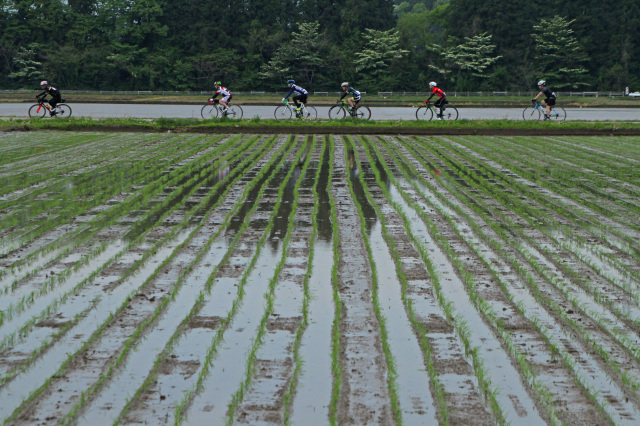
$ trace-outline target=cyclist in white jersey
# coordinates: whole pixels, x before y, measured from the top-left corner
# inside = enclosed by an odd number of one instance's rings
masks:
[[[218,102],[224,106],[223,113],[225,115],[228,108],[228,104],[232,98],[231,92],[227,88],[222,86],[220,81],[213,83],[216,91],[211,100],[213,102],[219,94],[223,97]]]
[[[284,103],[295,91],[295,94],[292,98],[297,110],[299,110],[300,106],[299,102],[306,104],[308,97],[308,91],[300,86],[296,85],[294,80],[288,80],[288,84],[290,88],[290,90],[286,96],[282,100]]]

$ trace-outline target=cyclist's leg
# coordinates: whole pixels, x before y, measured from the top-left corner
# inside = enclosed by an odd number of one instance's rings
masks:
[[[441,118],[442,118],[443,112],[443,107],[442,109],[443,104],[443,100],[446,98],[442,97],[444,98],[440,98],[434,103],[434,107],[440,108],[439,109],[438,117]]]
[[[296,95],[297,96],[293,96],[292,101],[293,99],[294,104],[298,110],[300,107],[300,105],[299,100],[300,100],[302,96]]]
[[[55,115],[56,113],[55,109],[57,104],[60,102],[60,99],[55,97],[52,97],[48,102],[51,108],[50,109],[50,115]]]

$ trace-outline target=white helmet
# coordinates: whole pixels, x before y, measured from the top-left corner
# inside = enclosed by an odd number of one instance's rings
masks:
[[[437,83],[433,81],[429,83],[430,88],[431,87],[433,87],[437,86]]]
[[[43,80],[44,81],[41,81],[40,85],[43,86],[48,85],[48,82]]]
[[[546,85],[546,81],[544,80],[540,80],[537,84],[538,86],[543,85],[543,86]]]
[[[349,83],[347,82],[343,82],[341,85],[341,87],[348,87],[349,85]]]

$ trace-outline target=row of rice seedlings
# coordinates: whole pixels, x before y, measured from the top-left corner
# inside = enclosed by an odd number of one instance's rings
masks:
[[[445,238],[436,235],[436,239],[445,250],[448,256],[458,270],[465,283],[470,299],[479,311],[492,327],[496,335],[503,343],[520,368],[526,382],[535,390],[539,400],[545,408],[550,419],[555,422],[556,418],[549,391],[540,382],[536,377],[535,373],[527,361],[526,355],[521,352],[514,343],[509,333],[507,332],[491,306],[480,296],[475,291],[476,284],[472,274],[468,271],[464,263],[460,261],[454,250]],[[428,216],[402,188],[396,183],[392,173],[386,164],[382,162],[393,184],[404,199],[428,225],[431,232],[437,232],[436,227]],[[389,154],[396,164],[402,164],[400,170],[408,183],[413,181],[408,173],[419,175],[416,169],[407,170],[408,162],[399,160],[386,143]],[[436,206],[432,205],[452,226],[460,238],[464,240],[453,219]],[[424,200],[428,200],[427,196],[413,183],[412,185]],[[380,157],[381,155],[378,149],[374,144],[373,148]],[[388,193],[388,187],[386,189],[389,201],[395,205]],[[381,180],[380,186],[386,186]]]
[[[273,312],[273,308],[275,299],[275,289],[279,281],[279,277],[287,258],[289,245],[295,224],[294,218],[297,212],[299,201],[299,189],[302,183],[302,179],[306,174],[310,163],[307,158],[301,171],[300,178],[296,182],[293,189],[294,197],[288,217],[288,225],[282,243],[282,255],[280,260],[276,267],[273,275],[269,282],[268,291],[265,296],[266,300],[266,306],[246,362],[246,372],[245,377],[238,390],[234,393],[228,406],[227,416],[227,424],[232,424],[234,420],[236,410],[239,404],[243,401],[245,392],[251,384],[255,373],[254,365],[258,349],[262,344],[269,318]],[[279,189],[276,204],[273,209],[275,215],[274,220],[280,210],[286,184]],[[305,149],[303,148],[299,152],[294,163],[285,177],[283,181],[287,182],[291,179],[293,172]],[[316,142],[314,137],[309,148],[309,152],[313,152]],[[264,235],[268,235],[266,231]]]
[[[41,288],[23,297],[18,303],[10,305],[4,312],[0,312],[0,326],[8,319],[12,318],[15,313],[23,310],[37,298],[49,293],[54,288],[54,284],[59,284],[65,281],[70,274],[73,268],[77,268],[83,266],[102,252],[106,244],[104,244],[98,249],[88,255],[71,267],[49,280],[49,285],[42,286]],[[164,217],[173,209],[163,205],[164,210],[164,214],[152,216],[154,220],[150,224],[158,223]],[[215,162],[205,170],[210,170],[218,166],[217,162]],[[236,152],[231,152],[226,155],[228,157],[233,156]],[[150,215],[158,211],[152,209]],[[237,147],[235,151],[241,150]],[[178,203],[175,202],[170,205]]]
[[[442,424],[449,424],[448,419],[449,409],[446,403],[444,391],[433,362],[432,353],[432,349],[426,336],[427,332],[426,328],[418,319],[411,303],[407,295],[407,289],[408,283],[406,275],[403,270],[400,255],[396,249],[396,245],[393,239],[389,234],[386,224],[387,220],[380,207],[373,198],[367,186],[363,185],[365,192],[370,203],[374,208],[381,224],[382,232],[383,236],[389,247],[389,250],[393,257],[396,273],[402,285],[401,292],[401,298],[404,306],[408,314],[409,321],[416,331],[419,344],[424,356],[428,373],[436,396],[436,400],[440,410],[438,414]],[[390,171],[383,161],[377,162],[374,159],[370,151],[373,148],[380,159],[381,157],[379,150],[370,139],[366,137],[361,137],[364,142],[363,146],[370,164],[380,164],[388,174]],[[379,188],[387,200],[391,200],[389,189],[380,175],[380,170],[376,167],[371,167]]]
[[[523,305],[516,302],[511,291],[510,286],[502,277],[490,260],[486,259],[482,251],[472,244],[464,233],[459,233],[460,237],[468,241],[470,246],[500,284],[506,297],[515,305],[522,316],[530,320],[540,334],[550,346],[554,353],[560,354],[567,369],[571,371],[578,385],[585,390],[591,400],[605,416],[608,416],[597,397],[598,392],[590,386],[576,369],[576,362],[570,354],[560,348],[549,333],[536,318],[526,313]],[[447,197],[432,188],[433,193],[437,195],[441,202],[453,209],[467,219],[467,223],[471,225],[477,235],[487,242],[491,248],[503,258],[508,260],[514,268],[521,275],[526,276],[526,272],[518,261],[504,251],[503,246],[509,243],[497,242],[486,235],[479,225],[461,210],[459,206],[450,202]],[[519,357],[518,363],[528,381],[538,395],[552,421],[557,422],[554,411],[552,393],[536,380],[524,357]],[[503,237],[505,241],[509,241],[503,229],[488,219],[487,213],[480,207],[472,203],[465,204],[473,209],[474,213],[483,218],[491,227],[495,231]],[[541,300],[545,296],[536,288],[534,294],[539,303],[544,304]],[[529,274],[527,278],[530,283],[535,281]],[[514,345],[509,345],[510,351]],[[430,187],[427,182],[423,180],[426,185]],[[407,147],[411,153],[412,150]]]
[[[139,237],[133,240],[108,263],[92,273],[92,275],[77,285],[73,290],[68,292],[59,299],[55,300],[39,315],[30,319],[21,328],[18,334],[22,336],[26,336],[28,331],[32,329],[33,325],[37,322],[49,316],[58,305],[62,305],[70,295],[74,294],[88,282],[100,273],[103,268],[116,261],[125,253],[142,239],[145,234],[141,234]],[[133,273],[163,244],[169,240],[188,224],[189,216],[187,215],[181,224],[173,228],[171,232],[158,241],[148,250],[146,250],[141,259],[137,261],[126,271],[121,276],[117,282],[121,282]],[[239,166],[236,170],[225,179],[217,184],[201,204],[211,204],[211,198],[217,194],[216,189],[222,186],[236,174],[240,174],[243,169],[245,164],[249,164],[252,159],[261,151],[258,149],[254,153],[247,157],[244,163]],[[238,146],[226,155],[234,156],[241,152],[251,144],[253,138],[250,138],[246,143]],[[9,336],[0,344],[0,348],[5,347],[15,341],[15,333]],[[275,141],[275,137],[271,139],[271,146]]]
[[[632,286],[631,278],[634,278],[636,282],[640,279],[640,272],[620,260],[619,256],[603,254],[594,246],[589,244],[589,250],[607,264],[617,269],[620,273],[625,274],[627,279],[624,278],[611,281],[614,285],[636,298],[636,290],[637,286]],[[607,245],[607,250],[618,250],[622,252],[631,254],[630,250],[622,245],[617,241],[610,242],[612,236],[605,231],[598,232],[596,228],[591,227],[591,232],[595,233],[595,237],[604,241]],[[555,227],[568,238],[576,240],[580,243],[584,244],[584,236],[575,236],[573,232],[567,226]],[[559,241],[552,231],[543,228],[540,230],[559,244]],[[597,270],[600,269],[591,260],[588,265]],[[579,256],[586,261],[585,256]],[[607,300],[607,303],[611,304],[611,300]],[[570,250],[574,252],[577,250]]]
[[[545,208],[539,208],[527,202],[526,207],[531,210],[522,215],[525,220],[539,226],[539,220],[549,216],[545,209],[546,207],[552,207],[554,212],[558,213],[570,220],[576,218],[572,215],[576,212],[569,208],[570,213],[558,206],[553,206],[553,202],[547,199],[550,197],[544,197],[538,200]],[[505,179],[501,174],[495,173],[490,168],[486,173],[491,173],[497,179],[506,181],[505,185],[516,186],[519,193],[529,195],[532,200],[541,194],[534,191],[526,185],[525,185]],[[523,206],[523,201],[519,198],[510,197],[512,201],[503,201],[506,205],[515,204],[514,209],[519,211],[521,206]],[[501,198],[509,198],[509,195],[503,191],[498,191],[493,188],[488,188],[494,191],[491,195],[495,196],[498,192]],[[561,231],[566,231],[566,227],[557,227],[554,219],[548,222]],[[537,227],[548,235],[552,232],[541,227]],[[483,164],[477,166],[483,168],[489,167]],[[593,219],[583,218],[583,220],[589,221],[593,221]],[[629,269],[619,264],[623,269],[627,270]],[[472,153],[467,155],[471,157]]]
[[[57,372],[48,379],[20,405],[7,420],[14,418],[22,411],[22,407],[26,406],[37,398],[40,394],[46,390],[53,379],[63,374],[69,366],[75,355],[79,354],[85,351],[95,342],[97,342],[102,333],[107,327],[111,325],[112,321],[130,302],[132,298],[141,291],[150,283],[184,246],[186,246],[195,233],[205,221],[201,225],[196,227],[190,234],[189,237],[174,250],[172,255],[164,259],[150,276],[139,288],[134,290],[122,303],[106,321],[101,324],[91,336],[74,355],[70,355]],[[175,286],[171,294],[164,296],[160,306],[156,310],[151,318],[146,318],[138,327],[135,332],[127,341],[120,354],[112,363],[107,370],[100,375],[98,382],[93,384],[90,388],[84,391],[81,396],[79,401],[74,405],[68,415],[66,416],[65,421],[70,421],[77,413],[80,408],[87,402],[87,398],[96,392],[109,377],[113,374],[115,370],[124,360],[138,338],[150,324],[154,321],[164,308],[168,302],[172,300],[179,286]],[[186,273],[185,271],[181,276],[182,280]],[[149,250],[150,253],[155,250]],[[239,175],[236,179],[240,179]]]
[[[491,224],[491,228],[503,238],[504,242],[497,242],[493,240],[488,241],[491,247],[502,256],[501,257],[508,260],[513,268],[522,276],[533,290],[533,294],[537,301],[543,306],[547,306],[552,305],[551,310],[563,320],[575,325],[577,323],[569,318],[562,308],[550,300],[546,294],[538,287],[536,280],[529,271],[523,268],[519,261],[503,251],[503,245],[508,243],[509,237],[501,226],[496,226],[485,211],[477,206],[473,203],[467,203],[471,208],[489,224]],[[602,413],[610,418],[610,413],[606,412],[602,401],[598,397],[598,392],[587,382],[576,369],[576,363],[572,356],[567,352],[559,348],[547,331],[541,325],[530,318],[532,322],[553,348],[555,352],[560,354],[564,362],[566,367],[572,371],[579,385],[586,390],[587,394],[595,405],[599,408]],[[505,293],[509,294],[509,286],[499,276],[498,272],[494,276],[498,279]],[[469,218],[470,222],[476,231],[480,235],[485,239],[487,238],[479,227]],[[525,309],[520,305],[516,305],[523,315],[525,315]],[[483,261],[486,265],[491,266],[490,261]],[[477,252],[480,258],[484,258],[479,250]],[[509,295],[510,301],[513,297]],[[492,266],[490,270],[494,270]]]
[[[165,348],[155,361],[145,382],[138,388],[121,413],[119,418],[122,419],[130,409],[133,402],[137,400],[150,385],[154,382],[157,371],[160,365],[172,351],[186,327],[193,317],[197,315],[204,303],[206,295],[210,293],[211,287],[219,269],[228,261],[249,222],[245,221],[234,237],[221,261],[215,266],[208,278],[193,307],[171,337]],[[270,161],[262,168],[258,174],[247,186],[236,204],[227,214],[219,229],[209,241],[207,247],[227,229],[232,219],[242,208],[242,200],[247,200],[248,195],[258,184],[275,175],[276,166],[283,163],[285,156],[285,147],[292,145],[290,137],[288,142],[272,155]],[[256,159],[251,156],[246,160],[252,164]],[[241,173],[233,180],[237,183],[242,177]],[[224,196],[220,196],[216,206],[223,202]],[[225,194],[233,188],[231,183],[226,189]],[[273,136],[271,144],[275,143],[277,137]],[[276,161],[277,157],[282,160]],[[208,201],[203,201],[204,205]],[[254,206],[258,206],[256,201]]]
[[[208,376],[214,359],[218,352],[220,344],[223,340],[225,332],[238,311],[243,301],[245,293],[244,286],[259,257],[262,248],[277,216],[277,210],[274,209],[262,235],[256,244],[255,252],[249,264],[245,269],[237,287],[237,295],[226,317],[222,319],[221,324],[212,340],[193,388],[185,394],[181,401],[177,404],[174,413],[175,423],[180,424],[185,420],[186,412],[196,394],[202,391],[205,380]],[[282,155],[277,166],[272,169],[263,168],[260,173],[253,181],[257,182],[269,170],[268,183],[272,182],[276,176],[277,170],[284,162],[286,155]],[[230,247],[235,247],[244,231],[251,223],[245,220],[236,233]],[[246,216],[248,217],[258,208],[259,204],[257,200],[261,199],[268,185],[264,184],[260,189],[254,203]],[[206,294],[210,292],[217,271],[217,267],[207,281],[205,286]],[[289,148],[287,153],[294,147],[293,137],[290,137],[288,141]],[[226,262],[232,252],[231,248],[220,265]],[[284,179],[280,186],[279,191],[287,185]],[[299,158],[302,152],[301,150],[295,158]],[[205,297],[204,291],[201,298]]]
[[[554,158],[557,162],[560,158],[563,165],[567,165],[579,173],[580,178],[595,180],[594,184],[614,188],[621,193],[635,197],[640,196],[640,190],[637,186],[638,181],[621,172],[633,167],[637,167],[638,163],[629,158],[613,158],[603,151],[593,152],[585,147],[589,141],[583,138],[579,141],[584,145],[568,144],[563,139],[555,138],[537,138],[538,144],[530,147],[533,153],[539,156],[539,160],[544,160],[549,168],[549,162],[554,165]],[[582,171],[579,167],[585,167]]]
[[[70,410],[63,423],[71,422],[81,408],[90,396],[98,391],[107,380],[112,377],[115,371],[124,361],[135,343],[149,325],[153,324],[156,320],[166,309],[169,303],[173,301],[181,288],[184,280],[207,252],[209,248],[215,239],[220,233],[223,228],[222,226],[219,232],[210,236],[207,242],[190,263],[182,268],[170,294],[164,297],[151,316],[147,318],[141,323],[133,334],[127,341],[115,362],[111,364],[108,370],[99,377],[95,384],[83,392],[79,402]],[[174,254],[179,252],[181,247],[185,247],[192,238],[207,221],[201,221],[191,233],[189,238],[174,251]]]
[[[574,277],[578,283],[592,295],[597,302],[607,305],[612,310],[618,313],[619,317],[631,322],[636,322],[629,315],[621,310],[614,301],[610,300],[607,296],[602,294],[597,286],[591,284],[586,278],[574,272],[570,272],[570,276]],[[533,225],[536,229],[544,234],[552,241],[564,248],[569,248],[567,251],[580,259],[586,264],[592,266],[597,272],[599,268],[583,256],[577,254],[566,245],[560,242],[550,231],[539,225],[538,221],[534,221]],[[529,237],[525,234],[524,238],[531,244],[538,247],[543,252],[548,253],[550,258],[556,257],[556,263],[562,267],[566,271],[569,266],[555,255],[551,256],[551,251],[545,247],[540,247],[536,238]],[[601,274],[602,277],[609,280],[612,284],[623,289],[637,300],[639,294],[633,289],[629,285]],[[507,199],[506,203],[509,203],[508,198],[516,198],[511,196],[506,192],[503,196]],[[569,229],[565,236],[571,239],[573,234]],[[553,223],[553,218],[549,218],[545,221],[549,223]],[[538,218],[547,217],[543,212]],[[530,220],[525,215],[524,220]],[[517,203],[514,199],[511,204]]]
[[[339,290],[340,279],[338,274],[340,258],[339,246],[340,236],[337,215],[336,201],[330,190],[334,173],[335,155],[335,141],[333,135],[329,136],[330,146],[330,166],[329,177],[326,189],[329,195],[331,206],[331,215],[333,242],[333,257],[334,261],[331,273],[332,278],[334,307],[335,313],[332,328],[331,358],[332,362],[331,366],[333,375],[333,386],[331,400],[329,408],[329,419],[332,426],[337,424],[337,421],[339,397],[342,384],[342,366],[340,362],[340,353],[342,349],[340,342],[340,326],[342,315],[342,303]]]
[[[540,191],[536,191],[527,185],[517,181],[509,180],[510,186],[558,213],[569,221],[576,223],[589,223],[596,227],[602,228],[603,232],[612,234],[628,242],[636,256],[640,253],[640,249],[636,240],[632,238],[626,230],[610,223],[610,216],[607,210],[601,208],[591,209],[593,203],[589,206],[585,206],[582,200],[559,188],[547,187],[551,184],[547,184],[546,188],[563,196],[563,200],[553,197],[544,196]],[[536,168],[535,164],[520,165],[523,155],[518,151],[510,149],[508,144],[497,145],[489,139],[483,139],[481,144],[476,143],[473,149],[481,151],[486,157],[513,170],[521,177],[537,183],[541,180],[539,176],[547,174],[546,170],[530,171]],[[586,210],[590,209],[608,220],[598,220]],[[495,174],[500,179],[506,179],[503,175]],[[574,207],[570,203],[574,203],[581,208]],[[478,167],[482,167],[481,163]]]
[[[60,146],[66,143],[73,143],[68,140],[68,135],[63,133],[51,132],[40,132],[40,137],[34,138],[32,132],[16,132],[8,134],[3,134],[2,143],[0,146],[0,169],[10,168],[14,164],[24,158],[30,158],[36,155],[47,155],[60,149]]]
[[[390,395],[392,412],[397,423],[401,423],[402,417],[402,412],[400,408],[396,378],[397,377],[396,362],[392,354],[389,346],[388,335],[386,324],[386,319],[380,309],[380,304],[378,291],[379,287],[379,282],[377,266],[374,260],[370,242],[366,228],[365,216],[362,210],[362,206],[359,202],[354,191],[352,180],[348,178],[349,191],[353,202],[355,204],[360,220],[360,230],[365,245],[372,274],[372,287],[371,294],[374,311],[377,319],[381,338],[381,342],[387,367],[387,384]],[[347,135],[345,147],[353,149],[356,163],[360,163],[358,152],[354,147],[354,143],[351,137]],[[358,178],[362,188],[367,188],[363,178],[363,173],[359,173]],[[349,166],[345,158],[345,167]],[[374,205],[375,201],[370,204]]]
[[[20,261],[15,263],[12,268],[19,267],[38,254],[52,251],[64,244],[68,244],[70,240],[85,240],[92,236],[96,231],[90,232],[91,226],[95,230],[108,226],[111,222],[104,219],[120,217],[125,208],[131,209],[135,208],[147,199],[139,199],[138,194],[133,194],[121,203],[97,213],[96,218],[89,224],[81,226],[70,232],[65,232],[63,238],[49,244],[45,247],[31,253]],[[162,147],[167,149],[159,150],[157,154],[158,159],[152,158],[151,167],[144,163],[138,163],[129,169],[129,181],[151,182],[155,190],[147,192],[154,192],[162,189],[161,182],[169,179],[168,175],[163,177],[161,173],[164,167],[164,162],[159,160],[167,155],[172,156],[178,162],[201,150],[200,144],[203,140],[202,138],[192,139],[188,145],[175,147],[169,143]],[[54,229],[64,222],[62,218],[55,220],[50,220],[38,222],[36,228],[20,236],[22,244],[26,244],[49,231]],[[111,192],[120,191],[120,187],[114,187]],[[110,197],[112,193],[106,192],[106,198]],[[77,211],[73,213],[82,215],[83,211]],[[74,217],[67,213],[67,218]],[[128,161],[125,157],[121,162]],[[138,202],[133,205],[128,203],[133,202]]]
[[[294,367],[289,384],[283,398],[283,423],[286,425],[290,424],[291,408],[292,401],[297,388],[299,376],[303,365],[303,360],[300,354],[300,349],[302,342],[302,338],[309,324],[309,306],[311,298],[309,283],[313,270],[313,261],[315,253],[315,245],[318,234],[318,226],[317,219],[320,206],[319,199],[318,186],[324,162],[325,154],[328,154],[327,136],[324,136],[321,148],[320,159],[318,163],[311,192],[314,200],[314,205],[311,217],[312,230],[308,241],[309,259],[303,280],[302,319],[296,330],[292,351],[292,355]]]

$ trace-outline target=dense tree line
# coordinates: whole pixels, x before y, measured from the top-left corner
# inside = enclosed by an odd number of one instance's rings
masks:
[[[599,1],[591,0],[551,0],[543,5],[525,0],[395,0],[182,0],[2,0],[0,12],[0,88],[35,88],[39,79],[47,79],[63,89],[146,90],[208,90],[213,80],[221,80],[233,90],[282,90],[285,79],[294,77],[313,90],[337,89],[340,81],[350,80],[361,90],[424,90],[429,80],[437,80],[448,90],[505,90],[532,88],[539,77],[548,79],[552,87],[620,90],[624,87],[640,88],[640,3],[636,0]]]

